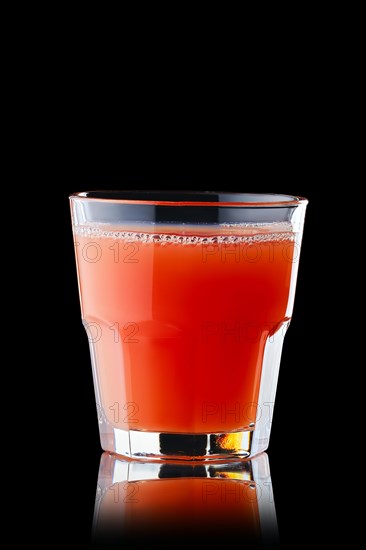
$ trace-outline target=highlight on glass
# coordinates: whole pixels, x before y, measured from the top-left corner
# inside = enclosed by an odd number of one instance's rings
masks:
[[[274,194],[225,193],[209,192],[92,191],[73,194],[70,198],[82,318],[89,341],[101,442],[104,450],[138,459],[223,460],[249,457],[268,449],[281,354],[285,334],[292,314],[305,212],[308,200],[300,197]]]

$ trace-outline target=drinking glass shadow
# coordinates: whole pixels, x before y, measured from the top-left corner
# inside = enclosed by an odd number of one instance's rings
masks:
[[[225,544],[235,541],[250,543],[250,548],[275,548],[279,546],[278,531],[268,457],[264,452],[248,461],[216,464],[199,463],[193,464],[150,462],[133,462],[105,452],[101,458],[96,495],[92,537],[93,545],[128,542],[134,544],[157,541],[174,543],[183,541]]]

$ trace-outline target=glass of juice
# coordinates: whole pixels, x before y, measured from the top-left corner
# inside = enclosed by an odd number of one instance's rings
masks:
[[[207,460],[244,459],[268,448],[282,346],[292,313],[303,226],[307,200],[300,197],[274,194],[150,191],[92,191],[73,194],[70,198],[82,318],[89,341],[102,449],[136,459]]]

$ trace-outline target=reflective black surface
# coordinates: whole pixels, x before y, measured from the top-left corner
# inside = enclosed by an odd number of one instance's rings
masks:
[[[264,452],[251,460],[224,464],[145,463],[127,461],[120,457],[105,452],[101,458],[96,495],[92,539],[93,545],[101,547],[106,544],[131,545],[161,542],[178,545],[183,541],[188,544],[196,543],[205,548],[239,543],[249,548],[277,548],[279,543],[276,513],[268,457]]]

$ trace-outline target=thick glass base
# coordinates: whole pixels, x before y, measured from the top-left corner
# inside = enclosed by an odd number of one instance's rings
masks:
[[[148,432],[133,430],[128,431],[115,428],[107,433],[101,433],[101,442],[103,449],[131,458],[147,460],[222,461],[245,459],[265,449],[267,445],[262,445],[259,450],[258,445],[253,445],[253,431],[247,431],[227,433],[199,434],[183,434]]]

